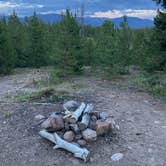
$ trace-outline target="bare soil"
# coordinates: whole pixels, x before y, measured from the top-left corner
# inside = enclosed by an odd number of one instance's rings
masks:
[[[68,84],[77,85],[75,96],[80,96],[87,101],[94,102],[96,111],[104,111],[113,116],[116,122],[120,127],[120,131],[100,138],[96,142],[89,144],[87,148],[91,151],[91,160],[87,163],[74,158],[71,154],[62,150],[52,150],[53,144],[41,138],[38,134],[39,127],[33,117],[38,114],[47,115],[52,112],[61,110],[61,103],[15,103],[5,96],[14,97],[20,91],[26,91],[30,92],[38,89],[28,87],[27,84],[32,81],[32,79],[46,78],[48,76],[46,71],[29,70],[22,72],[18,72],[13,75],[0,78],[0,166],[59,166],[63,165],[74,166],[79,166],[83,165],[92,166],[166,166],[166,104],[162,101],[158,100],[146,93],[137,92],[129,87],[130,88],[121,88],[122,83],[126,84],[124,80],[115,83],[114,81],[107,81],[93,77],[81,77],[73,78]],[[112,155],[119,152],[124,154],[123,160],[115,161],[110,160]],[[63,85],[56,85],[55,89],[60,87]]]

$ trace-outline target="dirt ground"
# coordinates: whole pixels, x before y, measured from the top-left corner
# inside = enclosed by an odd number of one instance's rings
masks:
[[[166,166],[166,103],[155,98],[145,93],[137,92],[129,88],[120,88],[112,82],[92,77],[79,77],[71,79],[72,84],[77,84],[77,94],[83,97],[86,101],[93,102],[97,111],[104,111],[113,116],[116,122],[120,127],[120,131],[100,138],[96,142],[89,144],[87,148],[91,151],[91,160],[87,163],[74,158],[71,154],[62,150],[53,150],[53,144],[41,138],[38,134],[39,128],[34,119],[35,115],[40,114],[47,115],[52,112],[60,110],[60,103],[40,103],[16,103],[9,99],[6,99],[6,96],[14,97],[19,91],[34,91],[34,88],[27,88],[27,84],[33,80],[42,77],[48,77],[47,72],[41,71],[28,70],[24,72],[19,72],[13,75],[4,77],[0,77],[0,166],[59,166],[63,165],[72,166],[81,166],[85,165],[90,166]],[[112,161],[111,156],[116,153],[123,153],[124,157],[118,161]],[[62,85],[58,85],[54,88],[58,88]]]

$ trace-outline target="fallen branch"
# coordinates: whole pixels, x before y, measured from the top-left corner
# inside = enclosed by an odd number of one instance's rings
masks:
[[[74,154],[75,157],[80,158],[84,160],[86,163],[89,160],[90,156],[90,152],[85,148],[81,148],[74,144],[68,142],[60,138],[56,133],[52,134],[44,130],[43,130],[39,132],[40,136],[41,136],[56,144],[54,147],[54,149],[61,148],[66,150]]]

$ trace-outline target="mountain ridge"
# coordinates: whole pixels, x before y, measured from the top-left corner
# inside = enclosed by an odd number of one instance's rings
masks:
[[[123,21],[123,17],[116,18],[112,19],[108,18],[87,17],[85,17],[84,20],[84,24],[86,25],[97,26],[101,26],[104,22],[106,20],[112,21],[114,23],[115,27],[119,27],[121,22]],[[143,19],[136,17],[127,17],[129,27],[134,28],[147,28],[145,27],[150,28],[154,26],[154,25],[153,21],[148,19]],[[58,14],[37,14],[37,17],[43,21],[43,22],[48,23],[54,23],[59,22],[62,18],[62,16]],[[23,17],[19,17],[22,22],[24,21],[24,19]],[[9,17],[10,16],[6,16],[7,20]],[[2,17],[1,15],[0,17]]]
[[[105,20],[113,21],[112,22],[116,25],[114,26],[118,27],[120,26],[120,22],[124,21],[123,20],[123,17],[115,18],[114,19],[106,18],[89,17],[85,17],[84,20],[84,24],[87,25],[98,26],[102,25]],[[128,23],[129,27],[133,28],[137,28],[152,27],[154,26],[153,21],[148,19],[143,19],[136,17],[127,17],[128,21]],[[47,23],[52,23],[60,21],[62,16],[57,14],[38,14],[38,17],[42,20]]]

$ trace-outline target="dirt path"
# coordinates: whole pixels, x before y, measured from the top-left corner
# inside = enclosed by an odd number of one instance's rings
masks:
[[[37,133],[38,129],[33,117],[38,114],[46,114],[60,109],[59,103],[52,104],[38,105],[32,103],[27,104],[23,103],[6,103],[1,102],[0,107],[0,165],[5,166],[58,166],[62,165],[75,166],[83,165],[94,166],[153,166],[166,166],[166,104],[153,98],[149,94],[134,92],[130,90],[121,90],[110,82],[90,77],[73,78],[72,84],[86,84],[86,88],[80,88],[78,93],[82,96],[86,98],[86,100],[94,102],[96,107],[95,109],[99,111],[105,111],[114,117],[120,127],[120,131],[115,135],[106,136],[87,146],[91,151],[92,157],[89,163],[85,164],[81,161],[74,158],[69,153],[59,150],[52,150],[52,144],[40,138]],[[13,76],[0,78],[0,94],[2,99],[7,94],[8,90],[12,89],[14,94],[13,86],[14,87],[18,88],[18,82],[24,82],[19,74],[16,76],[17,82],[13,81]],[[120,152],[124,154],[124,158],[116,162],[111,160],[111,155]],[[24,89],[24,83],[21,83],[20,89]],[[27,78],[26,73],[23,77]]]

